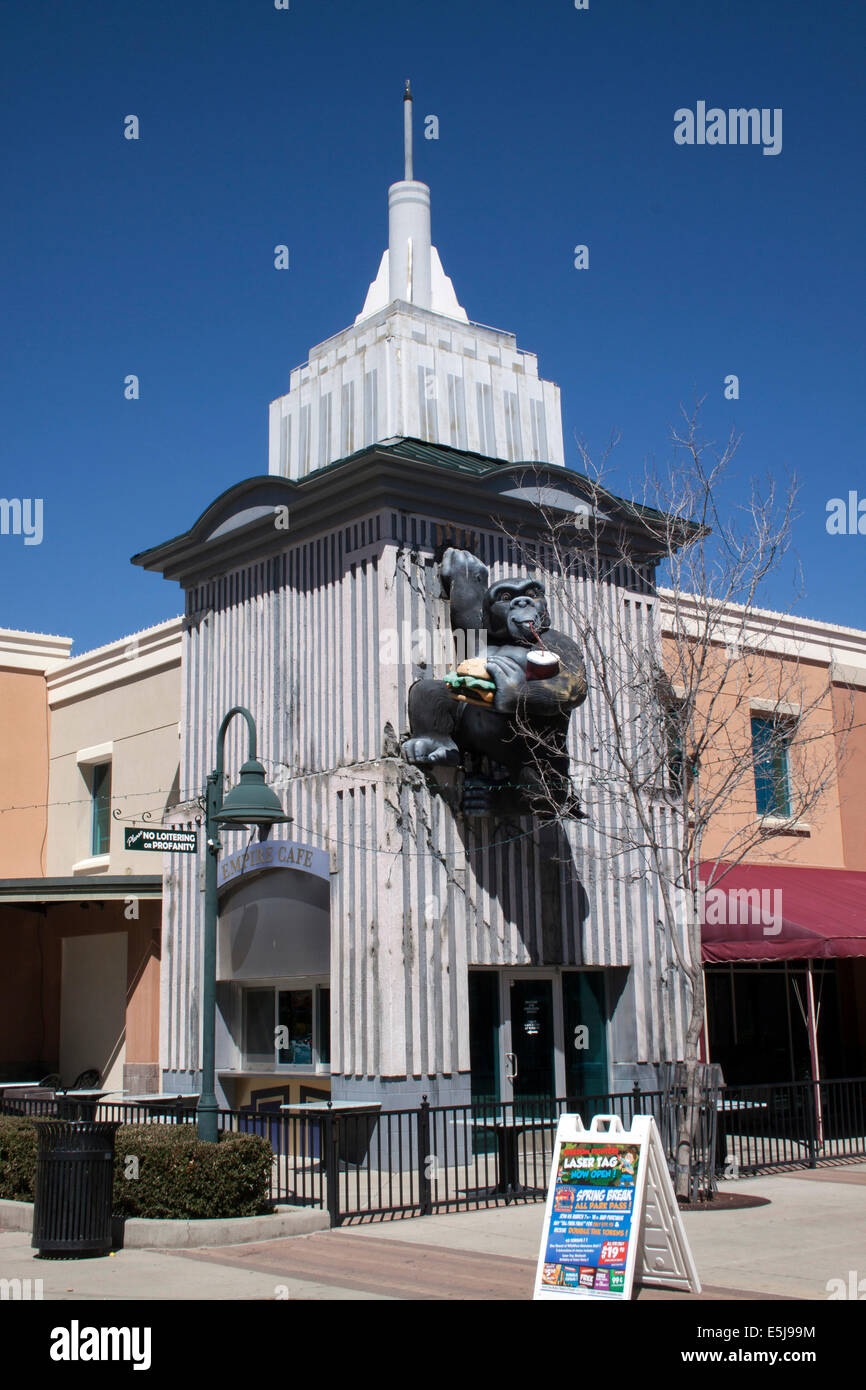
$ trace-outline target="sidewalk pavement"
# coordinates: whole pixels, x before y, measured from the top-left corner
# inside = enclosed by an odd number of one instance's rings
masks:
[[[197,1250],[124,1250],[106,1258],[62,1261],[37,1259],[24,1232],[0,1232],[0,1279],[41,1279],[43,1298],[73,1301],[144,1298],[165,1300],[392,1299],[524,1300],[531,1297],[543,1219],[543,1202],[453,1214],[363,1224],[315,1234]],[[866,1277],[866,1163],[803,1170],[723,1184],[723,1188],[768,1199],[768,1204],[739,1210],[686,1212],[683,1219],[704,1290],[700,1299],[827,1299],[829,1280]],[[645,1288],[638,1298],[691,1300],[692,1295]]]
[[[700,1297],[826,1299],[829,1279],[847,1280],[851,1269],[866,1279],[866,1162],[724,1182],[719,1190],[768,1199],[768,1205],[721,1211],[684,1212],[683,1221],[704,1292]],[[372,1239],[389,1239],[531,1260],[533,1271],[539,1254],[544,1205],[537,1204],[352,1227],[352,1231]],[[646,1289],[638,1297],[692,1297],[680,1293]]]

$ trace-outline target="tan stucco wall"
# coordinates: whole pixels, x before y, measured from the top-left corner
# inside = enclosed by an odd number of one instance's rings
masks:
[[[45,678],[40,672],[0,669],[0,727],[4,731],[0,743],[0,841],[0,879],[36,876],[43,872],[42,850],[46,824],[46,812],[44,804],[31,809],[17,810],[5,809],[11,807],[30,807],[48,800],[48,714]]]
[[[109,1090],[122,1090],[126,1035],[127,935],[125,931],[69,935],[61,942],[61,995],[59,1071],[66,1085],[86,1070],[99,1070],[100,1084]]]
[[[112,741],[112,810],[119,808],[125,821],[112,820],[109,873],[161,874],[163,855],[123,851],[123,825],[139,820],[145,810],[152,812],[152,823],[158,826],[175,789],[179,758],[180,665],[117,683],[55,706],[52,710],[50,797],[53,804],[46,858],[48,875],[70,875],[74,864],[91,857],[91,808],[87,769],[77,765],[76,752]]]
[[[807,711],[803,721],[805,743],[802,750],[792,749],[791,776],[796,780],[798,759],[802,759],[806,782],[815,777],[819,761],[825,766],[826,788],[818,805],[808,811],[802,833],[782,833],[748,849],[747,858],[750,863],[785,863],[838,868],[858,866],[846,862],[837,774],[833,700],[828,687],[828,668],[817,663],[766,653],[730,663],[715,704],[711,727],[719,733],[714,742],[713,757],[703,759],[702,784],[710,798],[714,787],[723,784],[730,758],[745,763],[745,773],[724,806],[719,807],[704,835],[700,853],[703,861],[730,856],[730,843],[738,828],[756,824],[757,816],[751,732],[752,702],[778,700],[799,705]],[[719,676],[709,675],[706,689],[712,694],[727,659],[719,653]],[[665,641],[666,667],[671,672],[676,664],[672,642]]]

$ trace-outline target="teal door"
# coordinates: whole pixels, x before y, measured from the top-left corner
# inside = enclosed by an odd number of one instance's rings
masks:
[[[470,969],[468,981],[472,1102],[547,1102],[557,1097],[604,1097],[608,1091],[607,1009],[605,971],[564,970],[560,973]]]
[[[587,970],[562,972],[565,1077],[566,1096],[571,1097],[603,1097],[608,1093],[607,1020],[604,971]]]

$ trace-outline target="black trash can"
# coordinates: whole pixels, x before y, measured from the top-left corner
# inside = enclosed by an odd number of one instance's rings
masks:
[[[108,1254],[112,1247],[112,1200],[116,1122],[101,1122],[48,1120],[38,1124],[38,1149],[32,1244],[42,1256],[73,1257]]]

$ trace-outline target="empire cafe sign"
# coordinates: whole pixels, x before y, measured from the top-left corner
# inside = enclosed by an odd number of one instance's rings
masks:
[[[285,868],[313,874],[326,880],[330,878],[330,863],[327,851],[297,842],[276,840],[252,845],[246,851],[227,856],[220,861],[218,882],[220,887],[244,875],[263,870]]]

